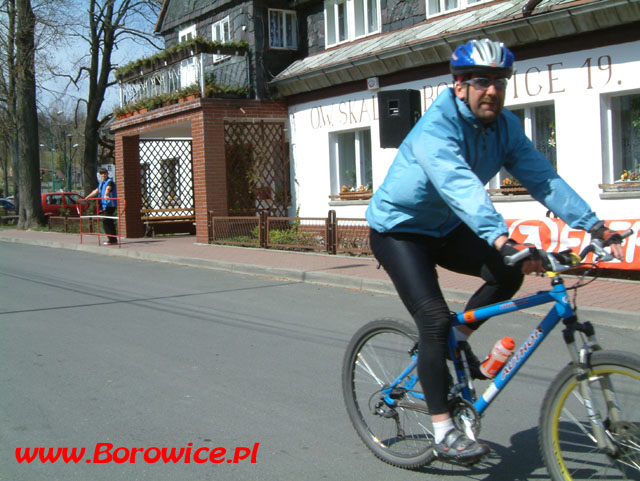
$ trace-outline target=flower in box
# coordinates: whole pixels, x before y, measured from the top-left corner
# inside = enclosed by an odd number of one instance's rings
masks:
[[[502,180],[501,185],[506,187],[517,186],[521,186],[521,183],[515,178],[506,177],[506,178]]]
[[[637,171],[628,170],[624,170],[620,178],[621,181],[639,181],[640,179],[640,173]]]

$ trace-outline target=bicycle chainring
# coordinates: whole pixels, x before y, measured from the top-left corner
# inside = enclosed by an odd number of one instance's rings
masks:
[[[471,403],[466,400],[459,397],[449,400],[449,409],[455,426],[470,437],[474,439],[480,433],[481,425],[480,417],[476,410]],[[470,436],[471,433],[474,436]]]

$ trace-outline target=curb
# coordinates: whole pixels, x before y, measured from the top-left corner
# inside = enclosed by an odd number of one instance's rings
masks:
[[[62,242],[6,237],[0,237],[0,242],[5,242],[81,251],[116,257],[130,258],[140,260],[225,271],[237,274],[257,276],[349,289],[391,295],[397,294],[391,280],[372,279],[322,272],[279,268],[215,260],[133,250],[105,249],[99,246],[60,243]],[[619,310],[613,310],[587,306],[578,308],[580,316],[602,326],[636,330],[640,329],[639,317],[637,313]],[[465,304],[472,293],[453,289],[443,289],[443,294],[448,302]],[[543,317],[550,309],[544,305],[528,309],[526,312]]]

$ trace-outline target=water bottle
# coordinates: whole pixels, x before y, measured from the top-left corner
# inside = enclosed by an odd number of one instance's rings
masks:
[[[487,357],[482,363],[480,367],[481,372],[488,378],[494,378],[498,372],[504,365],[515,350],[515,343],[513,337],[505,337],[497,342]]]

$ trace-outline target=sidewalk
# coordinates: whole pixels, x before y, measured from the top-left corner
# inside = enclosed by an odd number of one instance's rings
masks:
[[[0,248],[5,249],[9,243],[21,243],[56,248],[74,249],[107,255],[221,270],[242,274],[256,275],[381,293],[396,294],[393,286],[383,270],[378,268],[375,259],[367,258],[237,247],[196,244],[194,236],[176,236],[134,239],[123,239],[121,247],[99,246],[97,236],[84,236],[81,244],[79,235],[50,232],[24,231],[13,229],[0,229]],[[603,325],[640,329],[640,282],[599,279],[578,290],[579,313],[582,319],[588,319]],[[448,301],[465,302],[483,281],[473,277],[456,274],[442,269],[437,272],[445,295]],[[529,295],[549,288],[549,280],[543,277],[527,276],[518,296]],[[531,310],[537,313],[548,312],[548,305]],[[574,278],[566,276],[566,283],[569,288],[574,282]]]

